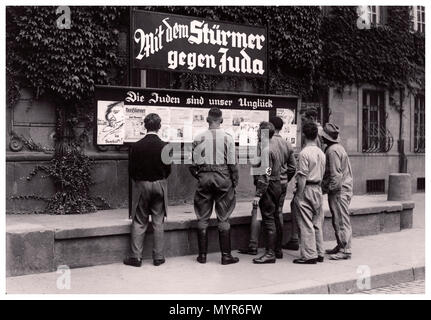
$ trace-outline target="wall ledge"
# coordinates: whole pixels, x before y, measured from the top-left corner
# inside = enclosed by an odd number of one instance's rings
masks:
[[[43,161],[49,161],[53,158],[53,154],[49,153],[37,152],[6,152],[6,162],[20,162]],[[91,159],[96,160],[128,160],[128,152],[108,152],[104,153],[92,151],[85,152]]]

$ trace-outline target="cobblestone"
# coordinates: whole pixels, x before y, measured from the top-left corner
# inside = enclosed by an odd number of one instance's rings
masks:
[[[380,294],[425,294],[425,280],[420,280],[416,281],[404,283],[403,283],[386,287],[378,288],[361,292],[357,294],[367,294],[371,295]]]

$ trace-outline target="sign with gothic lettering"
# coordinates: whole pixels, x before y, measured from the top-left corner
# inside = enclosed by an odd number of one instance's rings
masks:
[[[241,25],[216,21],[211,21],[206,19],[137,10],[133,10],[131,25],[131,55],[132,67],[142,69],[159,69],[171,71],[194,72],[223,75],[230,75],[262,77],[267,75],[267,45],[268,41],[266,29],[262,27]]]
[[[180,90],[126,87],[96,86],[95,96],[96,110],[95,138],[98,145],[119,145],[136,142],[145,136],[144,117],[150,113],[157,113],[162,120],[162,126],[159,132],[160,137],[165,141],[185,143],[192,142],[195,136],[208,128],[206,118],[211,107],[219,107],[222,111],[224,120],[222,124],[223,129],[230,133],[240,145],[255,145],[257,141],[257,130],[261,121],[268,121],[270,116],[279,115],[285,123],[285,128],[290,135],[285,135],[294,146],[296,142],[296,113],[298,101],[297,97],[289,96],[264,95],[218,92],[204,92]]]

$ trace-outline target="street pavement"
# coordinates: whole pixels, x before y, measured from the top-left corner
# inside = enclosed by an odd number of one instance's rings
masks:
[[[129,267],[119,263],[115,264],[68,270],[62,269],[52,273],[38,274],[6,278],[7,294],[30,293],[51,294],[74,294],[78,293],[97,294],[250,294],[289,293],[347,293],[365,290],[369,288],[344,288],[343,283],[354,281],[360,284],[361,275],[367,274],[371,275],[370,288],[387,287],[394,284],[412,282],[423,276],[423,267],[425,263],[425,251],[424,208],[425,194],[415,194],[414,225],[413,229],[384,234],[353,239],[353,259],[348,261],[326,261],[322,264],[304,266],[291,263],[299,253],[285,250],[285,257],[275,264],[265,265],[254,265],[251,260],[255,257],[233,253],[241,258],[238,264],[224,266],[220,265],[220,253],[209,254],[207,264],[203,265],[196,262],[194,256],[170,257],[164,265],[157,267],[153,266],[150,260],[146,260],[141,268]],[[326,242],[325,247],[332,248],[335,242]]]
[[[420,280],[404,283],[402,283],[395,285],[369,290],[358,293],[359,294],[375,295],[390,294],[425,294],[425,280]]]

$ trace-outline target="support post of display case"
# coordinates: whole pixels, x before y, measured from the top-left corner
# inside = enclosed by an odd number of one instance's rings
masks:
[[[132,71],[133,73],[132,64],[132,43],[131,39],[133,31],[133,6],[129,6],[129,30],[128,43],[129,53],[128,58],[129,56],[128,63],[128,86],[132,86],[133,81],[132,80]],[[132,216],[133,189],[133,182],[129,172],[128,173],[128,215],[130,220]],[[130,143],[128,146],[128,163],[130,160],[132,146]]]

